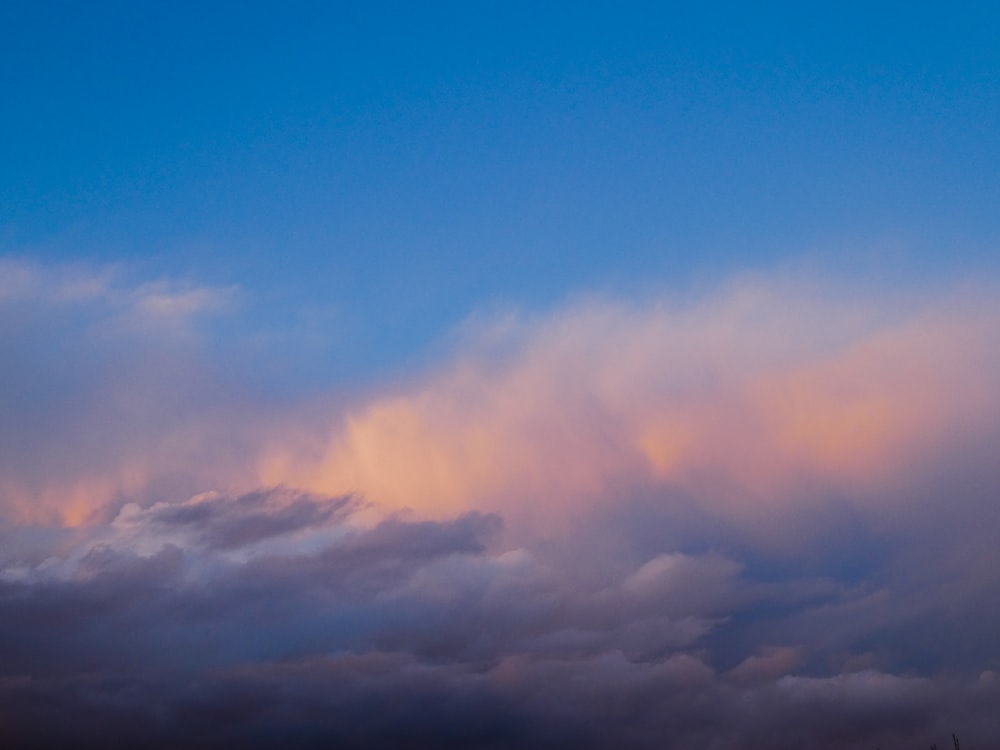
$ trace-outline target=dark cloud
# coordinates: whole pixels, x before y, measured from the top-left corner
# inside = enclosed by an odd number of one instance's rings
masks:
[[[427,664],[404,654],[376,652],[358,655],[327,655],[292,661],[248,664],[186,678],[169,675],[91,675],[39,680],[4,679],[0,684],[0,712],[11,747],[126,747],[138,743],[151,748],[301,747],[390,748],[689,748],[785,750],[817,748],[915,747],[945,740],[954,724],[962,724],[964,747],[990,747],[998,727],[987,711],[1000,697],[997,683],[936,682],[865,672],[826,678],[793,678],[739,690],[721,681],[693,657],[677,657],[657,663],[634,663],[614,655],[572,660],[521,659],[504,662],[488,670],[474,670],[465,665]]]
[[[475,512],[437,523],[396,516],[368,525],[356,519],[365,506],[350,498],[322,498],[279,489],[230,497],[216,492],[172,505],[125,509],[111,525],[53,544],[46,559],[6,556],[0,588],[0,723],[8,746],[18,748],[278,748],[690,748],[783,750],[920,746],[960,730],[967,747],[986,746],[1000,737],[991,708],[1000,697],[1000,682],[992,672],[918,675],[887,671],[877,658],[846,655],[861,640],[843,636],[836,642],[848,650],[835,664],[823,635],[823,613],[864,612],[879,600],[845,585],[786,574],[784,581],[753,580],[750,565],[715,552],[663,552],[629,568],[616,581],[580,579],[564,552],[552,557],[505,545],[500,518]],[[818,618],[808,630],[796,629],[801,618]],[[273,523],[256,524],[265,512],[273,514]]]
[[[279,489],[247,493],[232,499],[214,493],[184,504],[161,504],[147,512],[151,523],[168,527],[189,529],[206,545],[220,549],[235,549],[273,538],[346,518],[357,506],[357,501],[350,496],[326,498]]]

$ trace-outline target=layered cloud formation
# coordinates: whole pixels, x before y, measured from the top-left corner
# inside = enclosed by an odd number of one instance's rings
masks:
[[[129,283],[122,270],[58,269],[5,260],[1,276],[0,571],[0,733],[14,747],[305,747],[884,748],[943,741],[956,730],[967,747],[1000,742],[998,642],[992,624],[1000,620],[1000,466],[1000,311],[983,286],[861,299],[796,276],[743,277],[697,298],[579,299],[546,314],[498,316],[465,324],[443,362],[352,399],[311,396],[292,406],[254,390],[212,336],[211,316],[240,316],[237,291],[170,282]]]

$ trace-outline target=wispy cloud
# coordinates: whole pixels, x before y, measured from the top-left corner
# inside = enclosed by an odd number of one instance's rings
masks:
[[[47,266],[22,258],[7,257],[0,259],[0,301],[7,302],[23,300],[41,304],[71,304],[91,302],[107,295],[111,289],[115,272],[112,268],[95,269],[77,265]]]
[[[27,303],[37,308],[75,308],[79,315],[81,310],[125,322],[170,325],[174,326],[200,315],[232,310],[239,294],[237,287],[206,287],[169,279],[138,283],[132,282],[124,266],[92,266],[80,264],[44,265],[25,258],[0,258],[0,304]]]
[[[174,477],[190,492],[196,491],[205,479],[204,468],[214,475],[232,453],[231,431],[239,419],[231,382],[224,382],[213,373],[215,365],[206,348],[211,335],[205,316],[231,307],[236,290],[200,287],[175,281],[131,282],[124,268],[49,265],[4,258],[0,262],[0,412],[0,519],[83,522],[94,512],[113,511],[113,505],[149,495],[146,491]],[[203,478],[184,484],[192,469]],[[212,441],[217,447],[211,460],[206,447]]]

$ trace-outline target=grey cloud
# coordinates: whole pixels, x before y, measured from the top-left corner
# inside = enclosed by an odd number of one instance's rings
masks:
[[[892,748],[944,740],[958,730],[967,748],[1000,740],[989,702],[997,697],[994,657],[990,601],[970,608],[968,596],[988,597],[989,578],[953,592],[949,572],[911,582],[890,568],[878,569],[861,585],[834,560],[814,559],[799,572],[743,549],[677,548],[673,539],[632,544],[634,522],[584,525],[554,548],[536,540],[522,547],[497,515],[470,513],[439,522],[392,516],[372,525],[360,523],[361,500],[271,488],[243,494],[206,493],[181,502],[125,507],[111,523],[73,531],[8,527],[0,553],[0,719],[24,747],[262,747],[504,747],[783,749]]]
[[[989,673],[906,675],[904,671],[841,671],[849,661],[833,662],[820,622],[806,631],[790,627],[799,618],[849,606],[871,607],[862,592],[787,575],[784,581],[754,581],[754,566],[714,552],[665,552],[622,566],[617,581],[580,579],[566,558],[506,547],[500,518],[472,513],[439,523],[392,517],[369,527],[354,524],[359,505],[346,499],[302,495],[283,489],[240,496],[208,495],[188,502],[129,511],[107,528],[52,547],[63,563],[44,562],[0,584],[0,719],[15,747],[152,748],[304,747],[633,748],[706,748],[710,750],[899,747],[942,740],[950,730],[961,731],[968,747],[1000,738],[987,706],[1000,696],[1000,682]],[[276,526],[247,535],[230,530],[266,507],[276,510]],[[317,535],[310,545],[281,548],[275,540],[308,531]],[[859,640],[846,638],[838,646],[861,649]],[[577,553],[589,554],[586,538]]]
[[[611,655],[575,660],[524,659],[505,662],[487,670],[424,663],[404,654],[371,653],[360,655],[328,655],[293,661],[258,663],[214,671],[196,678],[91,675],[66,679],[0,680],[0,715],[15,747],[127,747],[135,741],[152,748],[300,747],[399,748],[705,748],[709,750],[823,748],[917,747],[946,740],[955,724],[963,725],[963,747],[987,747],[996,735],[995,720],[983,719],[985,709],[1000,699],[996,683],[920,680],[870,672],[824,678],[779,680],[760,687],[737,689],[720,681],[694,657],[677,657],[660,663],[635,663]]]
[[[247,493],[233,499],[216,493],[181,504],[159,504],[144,513],[147,523],[175,529],[190,529],[197,538],[210,547],[222,549],[234,549],[257,543],[267,539],[345,519],[358,505],[358,501],[350,496],[327,498],[278,488]]]

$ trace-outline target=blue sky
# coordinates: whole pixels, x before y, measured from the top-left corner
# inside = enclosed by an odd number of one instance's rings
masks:
[[[989,6],[910,3],[282,3],[0,2],[0,744],[37,748],[407,747],[758,750],[866,750],[947,744],[954,731],[968,748],[999,746],[1000,470],[1000,12]]]
[[[248,289],[251,310],[295,326],[305,314],[322,320],[359,372],[412,354],[472,311],[496,303],[546,307],[581,289],[632,292],[650,283],[683,286],[704,278],[806,258],[832,272],[926,279],[992,265],[997,231],[998,40],[996,12],[971,6],[947,10],[937,5],[719,4],[698,8],[674,4],[408,4],[150,4],[10,4],[3,9],[0,237],[3,251],[55,260],[126,262],[148,276],[171,274]]]

